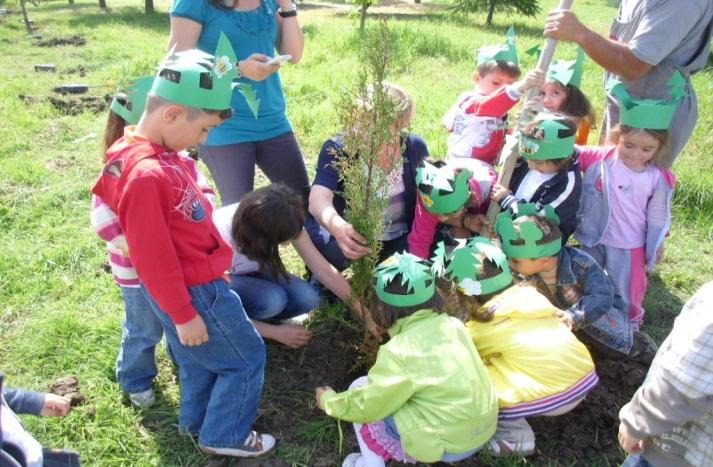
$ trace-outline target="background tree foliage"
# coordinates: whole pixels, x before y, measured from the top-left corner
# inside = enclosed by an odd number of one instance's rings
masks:
[[[486,25],[490,26],[492,23],[492,19],[495,12],[517,13],[526,16],[534,17],[541,9],[537,0],[454,0],[453,9],[456,13],[465,15],[487,11]]]

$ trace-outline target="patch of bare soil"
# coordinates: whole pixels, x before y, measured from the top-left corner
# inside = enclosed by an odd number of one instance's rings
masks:
[[[90,96],[72,97],[61,97],[49,96],[48,98],[53,107],[64,114],[71,115],[77,115],[88,111],[96,114],[105,112],[111,100],[111,95],[102,96],[98,96],[88,95]]]
[[[344,455],[358,450],[351,423],[342,423],[344,441],[342,454],[338,452],[336,427],[315,406],[313,395],[315,386],[330,385],[339,390],[345,390],[351,381],[366,372],[355,370],[355,363],[359,355],[357,348],[361,341],[361,334],[339,320],[330,317],[320,328],[305,350],[291,350],[282,346],[269,344],[263,399],[256,427],[276,436],[280,447],[279,454],[249,465],[272,466],[286,466],[301,462],[311,466],[328,466],[341,465]],[[644,380],[647,368],[636,362],[604,359],[594,356],[600,383],[581,404],[570,413],[557,417],[537,417],[529,420],[537,438],[537,453],[527,459],[533,465],[587,465],[609,463],[617,466],[623,457],[617,443],[618,411],[631,397]],[[456,464],[464,466],[483,465],[483,460],[477,456]],[[392,467],[400,464],[391,462]]]
[[[53,47],[69,45],[74,46],[82,46],[86,45],[86,39],[79,35],[74,35],[67,37],[58,37],[41,40],[35,43],[36,46],[43,47]]]

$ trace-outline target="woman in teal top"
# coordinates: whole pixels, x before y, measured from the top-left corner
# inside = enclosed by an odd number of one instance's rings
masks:
[[[238,59],[239,81],[252,85],[259,100],[258,119],[254,117],[243,95],[235,89],[232,100],[232,117],[210,132],[207,142],[199,147],[199,155],[207,165],[217,185],[223,204],[235,203],[253,188],[254,171],[256,163],[272,182],[283,182],[308,199],[309,184],[302,154],[285,112],[286,103],[278,71],[280,64],[268,62],[278,48],[279,53],[292,55],[291,62],[296,63],[301,59],[304,47],[304,37],[297,19],[295,5],[289,0],[174,0],[171,9],[171,31],[169,46],[178,51],[194,47],[213,54],[222,31],[227,35]]]

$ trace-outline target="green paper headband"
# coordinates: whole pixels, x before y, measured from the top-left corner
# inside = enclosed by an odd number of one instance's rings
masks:
[[[534,215],[544,217],[559,225],[560,219],[551,205],[545,205],[542,209],[538,209],[537,204],[528,203],[515,205],[512,211],[504,211],[497,218],[495,224],[495,230],[500,239],[503,251],[508,257],[517,258],[528,258],[532,259],[557,255],[561,249],[562,243],[560,237],[548,243],[538,243],[545,235],[536,223],[528,220],[519,224],[519,234],[515,227],[514,220],[523,216]]]
[[[507,259],[502,250],[485,237],[474,237],[469,239],[459,239],[458,244],[449,255],[446,254],[444,243],[439,241],[433,261],[435,270],[439,271],[441,275],[447,275],[456,285],[460,293],[470,296],[483,295],[499,291],[508,286],[512,281],[512,276]],[[478,272],[483,262],[483,256],[495,264],[502,271],[495,276],[487,278],[478,278]]]
[[[429,300],[435,293],[435,280],[429,266],[419,258],[409,253],[396,253],[380,263],[374,270],[375,291],[379,299],[385,303],[398,307],[406,307],[419,305]],[[386,288],[399,273],[401,277],[401,284],[407,288],[407,294],[398,294],[386,292]]]
[[[636,128],[661,130],[668,129],[681,97],[688,94],[685,90],[686,81],[680,71],[676,70],[668,82],[670,90],[671,100],[667,101],[645,98],[638,98],[631,96],[624,83],[612,78],[607,84],[607,90],[618,99],[620,110],[620,123],[629,126]]]
[[[476,61],[478,66],[491,61],[502,61],[511,62],[517,66],[519,65],[515,43],[515,32],[514,27],[511,26],[507,33],[507,40],[506,44],[490,45],[484,46],[477,50]]]
[[[126,105],[123,105],[115,96],[109,109],[124,119],[128,124],[133,125],[137,124],[145,108],[148,93],[152,86],[154,80],[154,76],[145,76],[131,80],[125,92],[127,99]]]
[[[464,206],[470,197],[470,191],[469,180],[472,176],[472,172],[467,169],[460,170],[457,174],[453,168],[445,166],[437,167],[426,160],[418,165],[416,173],[416,182],[420,198],[427,210],[437,214],[444,214],[454,212]],[[431,190],[427,190],[430,186]]]
[[[572,130],[567,126],[560,122],[562,116],[555,114],[540,113],[534,119],[540,121],[537,126],[529,130],[527,135],[521,131],[519,135],[519,151],[520,155],[526,158],[534,160],[546,160],[559,159],[571,156],[574,150],[575,134],[563,137],[559,137],[560,130]]]
[[[214,56],[196,49],[173,53],[172,51],[160,67],[150,92],[169,101],[201,109],[222,110],[230,108],[233,88],[237,87],[240,93],[245,97],[249,107],[256,119],[259,102],[249,84],[231,82],[237,75],[236,66],[237,60],[227,36],[222,31]]]
[[[584,51],[580,48],[578,48],[577,56],[575,60],[554,60],[551,64],[547,72],[546,79],[552,81],[557,81],[564,86],[570,85],[580,88],[582,79],[584,58],[585,56]]]

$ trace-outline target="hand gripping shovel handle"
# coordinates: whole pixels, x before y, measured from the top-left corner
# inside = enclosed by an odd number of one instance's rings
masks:
[[[502,162],[498,176],[497,183],[506,187],[509,185],[513,170],[518,157],[518,144],[515,136],[509,135],[506,140],[506,143],[501,151],[500,158]],[[536,68],[544,72],[548,69],[556,48],[557,39],[547,38],[542,52],[539,57]],[[496,218],[500,211],[500,207],[497,202],[491,201],[486,217],[490,225],[493,226]],[[521,111],[518,126],[520,128],[531,120],[532,116],[530,112]],[[529,91],[525,100],[525,103],[529,102],[539,94],[539,88],[532,87]],[[561,0],[558,9],[570,9],[574,0]]]

